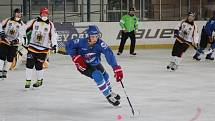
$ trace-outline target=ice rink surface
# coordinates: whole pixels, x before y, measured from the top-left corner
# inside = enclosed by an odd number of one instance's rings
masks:
[[[215,115],[215,62],[205,61],[204,59],[200,62],[193,61],[192,58],[194,51],[190,50],[184,55],[184,59],[178,70],[175,72],[170,72],[166,70],[166,65],[169,64],[171,49],[157,49],[153,50],[137,50],[138,55],[134,57],[129,56],[127,51],[121,56],[117,56],[118,63],[123,67],[125,76],[123,81],[131,101],[136,111],[140,111],[140,117],[131,117],[131,112],[122,88],[120,84],[115,82],[112,69],[107,64],[105,60],[102,62],[109,74],[114,91],[118,93],[122,96],[121,103],[121,108],[114,108],[107,102],[105,97],[98,90],[94,81],[80,74],[76,70],[69,56],[57,54],[58,55],[51,55],[50,59],[51,61],[50,66],[46,72],[43,87],[36,89],[31,89],[27,91],[24,91],[24,87],[25,73],[24,66],[18,67],[17,71],[10,71],[8,79],[0,81],[0,121],[119,121],[116,116],[121,114],[122,118],[120,121],[215,121]]]

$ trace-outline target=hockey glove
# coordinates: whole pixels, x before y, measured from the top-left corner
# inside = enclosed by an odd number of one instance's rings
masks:
[[[174,30],[174,37],[176,37],[176,35],[179,35],[179,30]]]
[[[58,49],[57,51],[57,46],[55,44],[53,47],[52,45],[52,49],[51,47],[52,52],[57,53]]]
[[[83,71],[85,71],[87,67],[86,62],[85,64],[85,59],[80,55],[76,55],[72,57],[72,59],[76,66],[78,70]]]
[[[2,40],[3,38],[3,41],[6,37],[5,32],[3,30],[1,33],[0,31],[0,36]]]
[[[117,66],[113,68],[114,73],[114,77],[115,77],[117,82],[121,81],[123,78],[123,74],[121,66]]]
[[[17,39],[13,40],[10,42],[10,45],[13,45],[11,46],[19,44],[19,40]]]

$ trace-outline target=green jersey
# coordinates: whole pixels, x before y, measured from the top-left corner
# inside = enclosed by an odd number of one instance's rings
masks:
[[[135,16],[125,15],[121,18],[120,23],[121,28],[122,26],[122,30],[127,30],[129,32],[134,31],[132,30],[137,30],[138,28],[138,18]]]

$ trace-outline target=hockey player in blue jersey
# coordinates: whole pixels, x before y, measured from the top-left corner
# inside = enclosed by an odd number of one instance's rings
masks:
[[[210,19],[209,20],[206,24],[207,25],[203,26],[201,35],[200,46],[198,50],[197,49],[195,56],[194,54],[193,59],[200,61],[201,60],[200,56],[202,52],[203,54],[204,49],[206,48],[208,44],[212,44],[211,45],[209,49],[209,53],[210,52],[212,53],[207,54],[206,59],[209,60],[214,60],[214,57],[212,57],[213,51],[215,47],[215,34],[214,36],[215,32],[214,34],[215,30],[215,11],[213,11],[213,17]]]
[[[115,57],[112,51],[108,46],[100,37],[101,37],[101,33],[98,28],[97,26],[91,25],[86,30],[88,37],[86,38],[82,38],[70,40],[67,41],[66,48],[67,54],[71,56],[72,57],[72,61],[74,62],[76,66],[78,71],[82,74],[95,80],[96,83],[99,89],[107,99],[109,103],[110,103],[114,106],[118,106],[120,103],[120,95],[117,94],[113,92],[109,81],[109,76],[100,62],[101,62],[101,57],[100,59],[101,54],[104,54],[107,62],[112,67],[115,74],[114,77],[115,77],[117,82],[122,81],[123,75],[122,68],[118,65]]]

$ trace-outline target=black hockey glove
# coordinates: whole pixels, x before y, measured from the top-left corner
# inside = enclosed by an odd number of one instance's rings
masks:
[[[12,45],[16,45],[19,44],[19,40],[17,39],[13,40],[12,40],[10,44],[10,45],[14,46]]]
[[[176,37],[176,35],[179,35],[179,30],[174,30],[174,37]]]
[[[0,36],[2,40],[3,38],[3,41],[6,37],[6,35],[4,31],[2,31],[1,33],[0,31]]]
[[[55,53],[57,53],[57,46],[55,45],[53,46],[52,46],[51,50]]]

